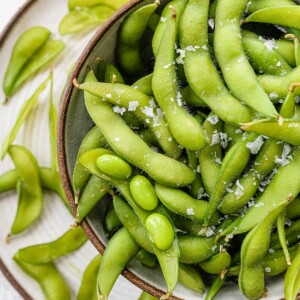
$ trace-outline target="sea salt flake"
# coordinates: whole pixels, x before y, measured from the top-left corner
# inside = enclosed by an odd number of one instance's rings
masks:
[[[191,208],[187,208],[186,212],[188,216],[193,216],[194,214],[194,210],[191,206]]]
[[[123,113],[126,112],[126,108],[118,106],[114,106],[113,109],[113,111],[121,115],[125,114]]]
[[[213,30],[215,25],[214,19],[209,19],[208,22],[209,25]]]
[[[275,159],[275,163],[279,164],[283,166],[287,165],[288,164],[289,164],[292,159],[293,158],[289,155],[291,151],[291,147],[290,145],[285,143],[283,149],[282,153],[281,158],[277,157]]]
[[[162,17],[160,19],[161,22],[165,22],[167,19],[168,18]]]
[[[217,115],[213,114],[211,116],[206,119],[210,122],[210,123],[214,125],[218,123],[219,121],[219,119]]]
[[[273,270],[269,267],[266,267],[265,270],[265,272],[269,273]]]
[[[210,227],[208,227],[205,234],[206,234],[206,237],[210,237],[210,236],[214,235],[214,232],[212,228]]]
[[[270,93],[269,96],[271,100],[277,99],[279,97],[277,93],[277,92],[274,91]]]
[[[130,101],[129,104],[128,111],[135,111],[139,104],[139,102],[137,101]]]
[[[252,142],[248,142],[246,145],[246,147],[250,150],[252,154],[257,154],[259,151],[264,142],[263,138],[261,137],[263,136],[259,136]]]

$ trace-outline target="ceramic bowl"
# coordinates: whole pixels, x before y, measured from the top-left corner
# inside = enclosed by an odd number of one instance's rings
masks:
[[[71,184],[71,176],[75,163],[78,149],[82,140],[93,124],[85,108],[83,96],[83,92],[73,87],[73,79],[76,78],[79,82],[83,82],[84,78],[91,66],[95,66],[101,61],[108,63],[115,63],[115,57],[114,52],[116,45],[118,30],[125,17],[141,6],[153,2],[153,0],[133,0],[119,10],[99,28],[82,53],[78,60],[68,81],[60,108],[58,138],[58,149],[60,170],[66,194],[72,208],[75,214],[76,208],[74,200],[74,195]],[[166,293],[166,286],[161,272],[159,268],[151,269],[144,267],[137,261],[133,260],[123,273],[125,277],[140,288],[157,297]],[[82,226],[90,240],[101,254],[103,252],[107,244],[107,239],[102,224],[107,201],[101,201],[82,223]],[[170,299],[184,299],[189,300],[204,299],[205,295],[200,296],[180,284],[179,283]],[[244,299],[236,284],[227,284],[220,292],[216,299]],[[282,278],[273,278],[272,282],[268,283],[269,294],[268,299],[277,299],[282,298],[283,292],[283,285]],[[169,0],[161,0],[163,6]]]

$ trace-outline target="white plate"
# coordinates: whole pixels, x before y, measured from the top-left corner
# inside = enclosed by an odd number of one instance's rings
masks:
[[[43,295],[37,283],[21,271],[11,258],[18,249],[26,246],[49,241],[55,239],[65,232],[74,221],[73,218],[56,195],[49,193],[44,193],[44,209],[40,218],[25,232],[13,238],[9,244],[5,243],[5,238],[10,229],[17,207],[17,192],[10,192],[0,195],[0,240],[1,258],[13,276],[33,299],[43,299]],[[0,74],[0,82],[2,83],[13,45],[18,36],[26,29],[33,26],[40,25],[47,27],[52,31],[55,38],[61,38],[58,34],[58,25],[63,16],[67,13],[67,1],[55,0],[50,1],[38,0],[25,11],[14,25],[0,50],[0,59],[1,63]],[[23,145],[32,151],[41,166],[49,166],[50,160],[48,117],[49,87],[41,95],[38,106],[24,125],[20,131],[15,142],[17,144]],[[61,37],[66,44],[66,48],[53,63],[54,71],[54,101],[58,108],[60,100],[69,71],[76,62],[77,58],[94,31],[80,34]],[[74,299],[79,288],[83,271],[89,262],[98,253],[88,241],[80,250],[58,260],[56,264],[69,285]],[[20,107],[24,101],[30,97],[37,87],[48,75],[48,69],[41,72],[18,91],[6,105],[0,105],[0,145],[14,123]],[[113,289],[110,299],[120,299],[129,300],[138,299],[140,293],[139,289],[122,277],[120,277]],[[8,155],[0,164],[0,174],[14,167]],[[1,88],[0,93],[0,103],[5,98]]]

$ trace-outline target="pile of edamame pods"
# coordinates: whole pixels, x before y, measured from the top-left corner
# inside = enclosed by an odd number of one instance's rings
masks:
[[[87,71],[85,82],[79,83],[74,79],[74,86],[83,91],[87,110],[95,125],[88,133],[80,146],[73,176],[73,186],[78,204],[78,223],[106,193],[112,198],[103,222],[110,238],[98,274],[97,289],[100,299],[107,299],[117,277],[135,256],[147,267],[160,266],[167,288],[161,299],[169,299],[178,281],[201,295],[207,289],[206,299],[212,299],[226,282],[232,281],[237,283],[242,294],[249,299],[259,299],[267,294],[266,278],[284,273],[284,293],[287,300],[294,300],[299,290],[300,262],[299,233],[300,200],[297,196],[300,190],[300,124],[298,100],[300,76],[300,6],[296,1],[288,0],[214,0],[173,0],[160,3],[156,1],[139,7],[126,18],[119,29],[115,64]]]

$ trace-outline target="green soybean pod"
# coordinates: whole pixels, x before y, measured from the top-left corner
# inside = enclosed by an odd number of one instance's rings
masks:
[[[104,81],[107,83],[119,83],[124,84],[124,79],[123,77],[117,68],[112,64],[107,64],[105,68]]]
[[[104,147],[107,143],[103,135],[100,130],[97,126],[94,126],[86,135],[82,141],[78,150],[76,161],[74,169],[72,176],[72,186],[74,190],[75,198],[75,203],[78,202],[78,198],[80,194],[80,192],[83,188],[87,182],[90,176],[90,173],[85,170],[82,165],[78,163],[78,159],[81,153],[82,153],[90,149],[96,148],[99,147]]]
[[[48,263],[59,257],[60,257],[76,250],[82,246],[88,239],[80,226],[67,230],[62,236],[51,242],[30,246],[23,248],[19,250],[19,256],[22,261],[35,265],[43,264]]]
[[[37,265],[33,265],[29,263],[25,262],[19,257],[19,253],[18,252],[14,254],[13,259],[24,272],[35,280],[40,286],[42,290],[46,300],[54,300],[52,299],[61,300],[66,300],[71,299],[71,295],[70,290],[65,280],[59,272],[55,266],[54,263],[50,262],[45,264]]]
[[[205,300],[210,300],[214,299],[214,298],[217,294],[221,288],[224,284],[225,283],[226,275],[224,276],[217,276],[210,287],[207,294],[206,295]],[[216,2],[218,0],[214,1]]]
[[[227,268],[231,265],[231,257],[229,253],[225,250],[224,250],[220,252],[211,257],[207,260],[200,263],[199,264],[200,267],[206,272],[210,274],[214,274],[216,275],[221,274],[222,271]]]
[[[292,261],[292,264],[289,266],[285,275],[284,284],[284,290],[285,296],[287,300],[291,300],[296,299],[300,286],[300,282],[299,277],[300,277],[299,273],[300,265],[300,253],[299,248],[298,246],[297,252]]]
[[[216,57],[222,71],[225,81],[229,88],[236,97],[258,112],[269,117],[276,117],[278,114],[270,99],[261,86],[258,81],[255,73],[248,60],[243,48],[241,36],[240,17],[247,7],[248,0],[243,0],[238,3],[229,2],[229,1],[218,0],[215,23],[214,46]],[[235,47],[231,47],[234,43]]]
[[[119,276],[126,266],[137,253],[141,249],[124,226],[116,233],[113,236],[110,240],[106,248],[101,262],[97,279],[97,291],[99,299],[108,299],[108,296],[118,276]]]
[[[157,248],[161,250],[168,250],[171,246],[174,240],[175,233],[172,225],[168,218],[164,215],[159,213],[152,213],[147,217],[146,222],[146,227]]]
[[[135,258],[139,260],[141,263],[143,265],[147,267],[152,268],[156,266],[157,264],[157,259],[155,255],[151,253],[146,251],[145,249],[141,249],[137,254]]]
[[[159,299],[145,292],[142,292],[142,293],[138,299],[139,300],[154,300]]]
[[[195,292],[199,294],[203,294],[205,290],[205,285],[200,274],[197,270],[196,268],[191,265],[180,263],[179,266],[179,282],[186,287]]]
[[[68,7],[70,11],[71,11],[79,7],[91,7],[99,5],[106,5],[111,7],[116,10],[128,2],[128,0],[114,0],[113,2],[109,0],[68,0]]]
[[[210,56],[208,42],[208,11],[210,1],[204,1],[200,2],[193,0],[188,3],[182,16],[179,28],[179,35],[181,48],[186,49],[185,54],[184,67],[186,76],[189,84],[192,89],[223,121],[238,125],[243,120],[251,120],[252,118],[250,110],[233,96],[225,86]]]
[[[149,20],[151,16],[159,5],[160,3],[158,0],[153,3],[142,6],[128,16],[123,23],[119,31],[119,35],[117,49],[117,53],[118,61],[122,69],[127,73],[134,76],[140,75],[145,73],[145,69],[146,67],[144,63],[141,55],[140,48],[141,40],[146,29]]]
[[[5,75],[3,82],[3,90],[6,96],[7,97],[11,97],[14,86],[19,74],[24,67],[28,61],[36,51],[42,47],[44,43],[48,40],[51,34],[48,29],[40,26],[36,26],[30,28],[23,32],[16,42],[13,48],[10,60]]]
[[[108,232],[108,235],[111,236],[118,230],[123,226],[114,208],[115,207],[111,207],[106,213],[104,221],[105,227]]]
[[[132,173],[132,169],[130,165],[123,159],[113,154],[104,154],[100,156],[96,159],[96,164],[100,171],[109,176],[119,179],[126,179],[130,177]]]
[[[186,0],[173,0],[168,3],[164,8],[162,12],[160,20],[156,28],[152,41],[152,48],[154,56],[156,57],[161,43],[163,40],[163,35],[169,21],[172,17],[172,13],[170,9],[169,8],[170,5],[173,6],[176,11],[177,16],[176,21],[176,26],[178,30],[180,20],[184,10],[188,1]]]
[[[245,18],[245,22],[247,23],[252,22],[257,22],[273,24],[289,27],[297,29],[300,29],[300,26],[298,21],[300,17],[300,7],[297,5],[293,6],[283,7],[271,7],[258,10],[253,13]]]
[[[292,41],[283,39],[278,39],[280,40],[275,40],[276,50],[288,63],[291,67],[295,67],[296,65],[295,57],[294,52],[294,44]]]
[[[292,0],[279,0],[281,1],[275,0],[252,0],[249,4],[247,8],[247,12],[250,13],[266,8],[278,7],[289,6],[293,6],[298,5]]]
[[[144,176],[140,175],[137,175],[131,179],[130,184],[130,190],[132,195],[134,199],[143,209],[147,210],[151,210],[155,209],[158,204],[158,200],[154,189],[150,181]]]
[[[18,182],[18,187],[19,196],[18,207],[16,215],[10,231],[10,235],[21,233],[23,231],[35,221],[39,216],[42,210],[43,206],[43,197],[41,185],[39,175],[39,169],[38,164],[31,152],[24,147],[16,145],[13,145],[8,148],[8,152],[12,159],[14,163],[20,179]]]
[[[159,182],[173,186],[184,186],[194,181],[195,175],[187,166],[171,158],[155,152],[149,148],[147,144],[124,123],[120,116],[113,112],[111,107],[107,103],[103,103],[101,99],[97,97],[88,97],[86,100],[86,105],[90,115],[93,120],[100,129],[111,147],[116,153],[130,163],[140,168],[149,174],[149,176]],[[77,87],[82,87],[82,84]],[[171,172],[168,170],[174,170]]]
[[[267,139],[264,143],[262,147],[257,155],[249,167],[236,182],[230,189],[228,193],[224,196],[218,208],[223,214],[231,214],[236,212],[249,202],[255,194],[259,187],[259,185],[264,179],[273,170],[276,165],[276,158],[281,157],[283,149],[283,144],[277,140],[271,139]]]
[[[269,248],[272,226],[278,216],[289,202],[288,198],[270,211],[268,215],[251,230],[243,241],[241,249],[241,267],[238,279],[240,289],[248,299],[256,299],[262,296],[264,292],[264,269],[261,262],[267,253]]]
[[[139,79],[132,84],[132,86],[133,88],[138,90],[149,96],[153,96],[152,85],[152,78],[153,74],[151,73]]]
[[[153,74],[152,83],[153,92],[158,103],[164,113],[166,119],[171,132],[177,142],[185,148],[193,151],[197,151],[205,146],[206,142],[203,130],[201,126],[193,116],[182,107],[178,83],[176,79],[175,53],[174,50],[177,36],[176,23],[177,15],[174,7],[170,6],[172,13],[172,17],[166,26],[163,38],[165,40],[160,45],[156,58]],[[190,132],[187,136],[186,132]]]
[[[287,206],[286,211],[286,217],[291,220],[298,219],[300,216],[300,200],[299,195],[294,201]]]
[[[16,188],[19,177],[18,172],[15,170],[10,170],[0,175],[0,193],[2,193],[7,192]]]
[[[205,237],[179,236],[178,239],[180,253],[179,262],[190,264],[199,263],[206,260],[218,252],[218,246],[215,242],[215,237],[213,236],[209,237]]]
[[[218,175],[220,171],[223,157],[221,143],[227,142],[221,139],[221,134],[223,127],[223,123],[218,117],[218,116],[211,112],[204,122],[203,127],[208,143],[204,148],[200,150],[199,155],[199,162],[203,184],[208,194],[211,196],[215,187]]]
[[[201,223],[203,223],[206,211],[208,206],[208,202],[204,200],[198,200],[193,198],[187,193],[178,189],[172,188],[167,187],[162,185],[156,184],[155,189],[157,195],[161,202],[171,211],[175,213],[186,217]],[[214,225],[217,223],[220,215],[216,212],[213,217],[211,221]]]
[[[77,296],[77,300],[87,300],[85,299],[94,300],[98,300],[96,288],[97,284],[97,276],[99,269],[101,263],[102,257],[99,253],[91,261],[86,268],[83,274],[80,287]]]
[[[210,199],[208,205],[205,215],[204,222],[204,226],[209,226],[211,218],[217,209],[218,206],[226,192],[227,187],[234,179],[238,178],[247,165],[251,152],[249,144],[256,140],[257,136],[254,134],[243,137],[239,142],[238,142],[233,146],[230,149],[226,154],[223,160],[221,168],[217,178],[215,187]]]

